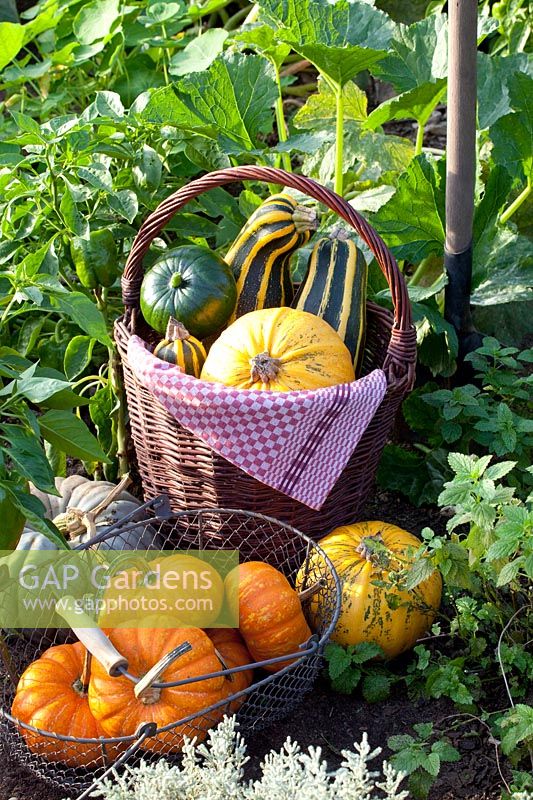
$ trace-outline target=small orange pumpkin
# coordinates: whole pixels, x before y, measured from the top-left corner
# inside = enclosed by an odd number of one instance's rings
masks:
[[[229,628],[220,628],[216,629],[207,629],[206,632],[214,645],[216,653],[220,656],[222,668],[233,668],[251,663],[253,660],[238,630]],[[253,678],[253,669],[233,673],[225,678],[225,683],[223,688],[224,696],[230,696],[250,686]],[[223,709],[224,713],[235,713],[245,700],[245,696],[230,703],[228,708]]]
[[[224,677],[205,679],[176,687],[159,689],[150,687],[138,699],[134,693],[134,684],[125,677],[110,677],[98,661],[94,660],[89,688],[89,704],[92,712],[108,736],[132,735],[143,722],[155,722],[160,729],[222,700],[225,681]],[[115,648],[127,659],[130,673],[142,677],[166,654],[186,641],[193,647],[167,667],[160,678],[160,682],[177,681],[218,671],[221,667],[212,642],[204,632],[197,628],[155,629],[122,629],[108,630],[108,635]],[[147,739],[141,746],[145,750],[163,753],[176,752],[182,748],[184,735],[201,741],[205,738],[207,730],[219,721],[215,712],[209,716],[201,715],[189,722]]]
[[[299,651],[299,646],[307,641],[312,634],[303,614],[299,597],[284,575],[272,566],[264,562],[252,561],[241,564],[229,573],[226,579],[226,591],[230,604],[238,603],[239,629],[250,653],[257,662]],[[268,672],[275,672],[293,662],[289,660],[266,667]]]
[[[85,647],[79,642],[51,647],[25,670],[18,683],[12,709],[13,716],[22,722],[43,730],[66,736],[86,738],[98,738],[105,737],[104,731],[92,714],[89,706],[84,674]],[[53,762],[61,762],[73,767],[86,766],[101,766],[109,759],[113,761],[124,746],[92,744],[63,741],[43,736],[20,727],[20,731],[31,751]]]

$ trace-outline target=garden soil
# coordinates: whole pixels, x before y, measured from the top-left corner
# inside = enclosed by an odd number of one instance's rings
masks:
[[[366,731],[372,747],[383,747],[383,752],[378,761],[390,754],[385,747],[388,736],[409,732],[414,723],[429,721],[439,724],[446,718],[457,715],[452,703],[448,700],[410,701],[404,690],[396,690],[390,700],[379,704],[368,704],[357,694],[349,697],[332,693],[325,681],[319,681],[310,700],[288,719],[246,738],[250,757],[248,777],[252,778],[258,774],[262,758],[272,749],[280,749],[288,735],[305,749],[310,745],[321,747],[330,768],[336,768],[342,761],[341,751],[360,741],[362,734]],[[498,771],[494,747],[489,741],[487,733],[473,721],[465,718],[465,727],[450,735],[451,742],[460,750],[463,759],[457,764],[442,764],[441,773],[431,791],[430,800],[496,800],[500,795],[501,780]],[[419,533],[423,527],[429,526],[438,531],[443,531],[446,520],[436,508],[414,508],[395,494],[376,492],[372,502],[367,505],[365,518],[393,522],[415,533]],[[15,763],[2,759],[3,768],[0,774],[0,800],[61,800],[65,795],[38,779],[27,770]],[[461,722],[460,717],[448,722]]]

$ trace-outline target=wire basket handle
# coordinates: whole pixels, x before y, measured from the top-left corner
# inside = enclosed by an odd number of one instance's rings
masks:
[[[275,184],[296,189],[322,203],[335,212],[353,228],[372,251],[386,279],[391,292],[394,314],[394,324],[384,366],[390,379],[402,384],[406,381],[411,385],[414,379],[414,357],[416,353],[416,335],[412,325],[411,308],[405,282],[394,257],[376,231],[340,196],[311,179],[271,167],[243,166],[219,170],[200,177],[178,190],[161,203],[143,223],[135,239],[126,263],[122,279],[122,292],[125,309],[125,322],[132,333],[136,332],[140,306],[140,290],[143,277],[143,259],[153,240],[170,220],[186,203],[206,191],[235,181],[252,180]],[[406,361],[409,365],[406,373]]]
[[[97,627],[91,617],[76,608],[74,598],[68,596],[60,599],[56,604],[56,611],[68,624],[77,637],[87,649],[102,665],[110,676],[118,676],[123,669],[127,669],[128,665],[127,659],[121,655],[101,629]]]

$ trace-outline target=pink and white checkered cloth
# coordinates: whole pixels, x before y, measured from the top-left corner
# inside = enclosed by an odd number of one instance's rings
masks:
[[[384,371],[378,369],[354,382],[313,390],[285,392],[271,392],[233,389],[217,383],[206,382],[185,374],[176,366],[154,357],[144,342],[134,335],[128,343],[128,359],[136,377],[180,424],[201,439],[215,451],[254,478],[316,510],[320,509],[349,459],[387,391]]]

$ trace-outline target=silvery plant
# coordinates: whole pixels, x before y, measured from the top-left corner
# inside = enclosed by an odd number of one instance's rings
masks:
[[[187,740],[184,746],[181,766],[172,766],[163,760],[150,764],[143,762],[136,768],[128,768],[123,773],[103,782],[92,796],[106,800],[163,800],[404,800],[409,793],[399,788],[405,775],[396,772],[384,761],[381,772],[371,770],[368,764],[380,754],[381,748],[371,750],[365,733],[360,744],[354,744],[354,751],[341,751],[344,761],[337,771],[329,771],[320,748],[309,747],[304,753],[297,743],[288,739],[281,750],[267,755],[262,765],[262,776],[256,781],[244,781],[244,767],[248,760],[245,743],[234,719],[226,717],[217,728],[209,732],[207,743],[195,746],[194,741]]]

